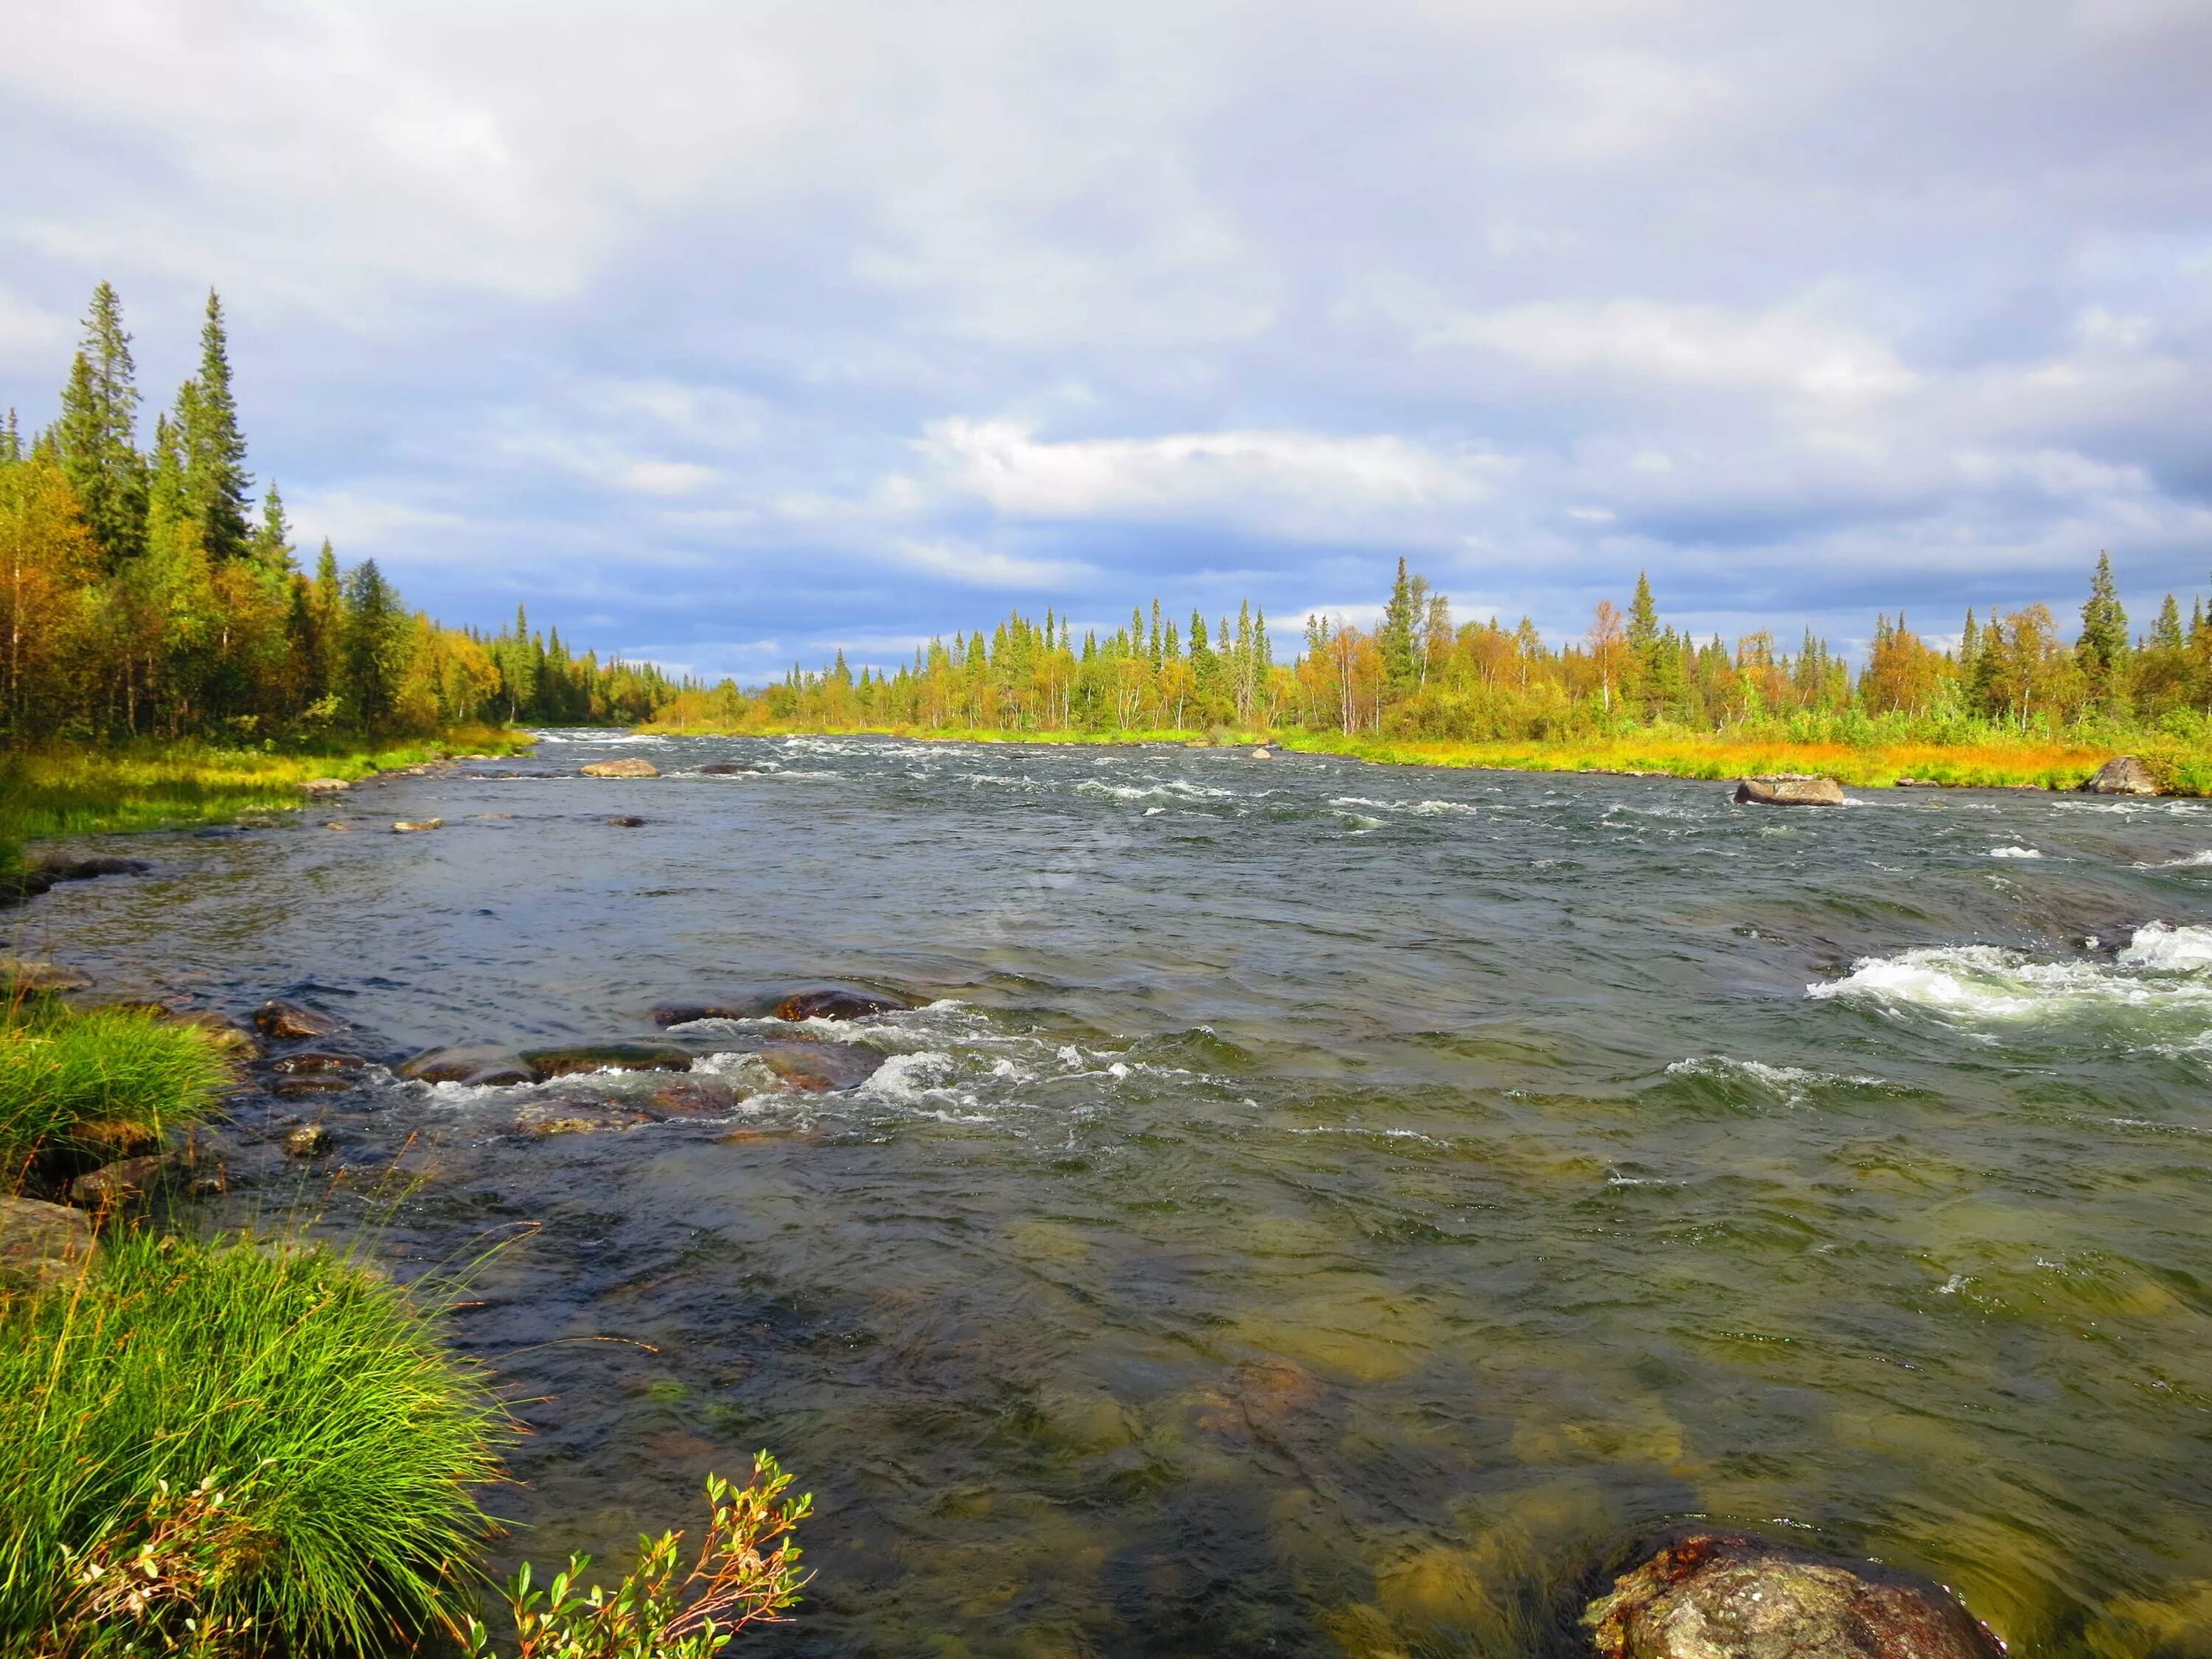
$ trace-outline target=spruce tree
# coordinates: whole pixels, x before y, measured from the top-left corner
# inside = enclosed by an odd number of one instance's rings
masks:
[[[368,560],[346,578],[342,662],[345,695],[356,720],[362,729],[373,732],[387,726],[396,707],[401,676],[404,667],[405,617],[397,594],[381,575],[374,560]]]
[[[243,556],[248,552],[250,536],[247,511],[252,480],[245,467],[246,445],[239,425],[219,296],[210,291],[202,334],[200,373],[180,389],[176,407],[185,455],[187,497],[210,556],[217,561]]]
[[[2129,651],[2128,619],[2118,597],[2108,553],[2101,551],[2092,580],[2091,592],[2081,611],[2081,627],[2075,646],[2075,658],[2083,672],[2093,700],[2100,707],[2112,708],[2118,696],[2119,672]]]
[[[273,480],[264,495],[262,520],[252,535],[248,551],[256,566],[264,576],[274,577],[290,574],[295,568],[294,549],[289,540],[290,531],[277,485]]]
[[[2153,648],[2163,650],[2179,650],[2185,644],[2180,617],[2175,596],[2170,592],[2165,598],[2151,633],[2149,643]]]
[[[94,291],[82,343],[72,365],[55,432],[59,459],[106,568],[112,573],[144,550],[148,485],[145,464],[135,444],[135,418],[140,398],[119,301],[112,287],[103,281]]]

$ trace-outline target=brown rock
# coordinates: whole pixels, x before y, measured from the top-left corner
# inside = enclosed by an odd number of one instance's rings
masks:
[[[907,1008],[912,1005],[895,997],[838,988],[799,992],[785,997],[775,1005],[774,1012],[777,1018],[794,1022],[814,1018],[844,1021]]]
[[[2148,767],[2139,758],[2130,756],[2118,756],[2108,761],[2090,778],[2080,785],[2080,792],[2107,795],[2154,796],[2163,793]]]
[[[267,1037],[283,1040],[301,1040],[333,1036],[343,1028],[341,1022],[330,1016],[284,1000],[271,1000],[255,1010],[252,1018],[255,1026]]]
[[[443,827],[444,822],[441,818],[434,817],[422,820],[395,821],[392,827],[393,833],[421,833],[431,831]]]
[[[635,816],[623,815],[608,817],[605,821],[611,827],[643,827],[647,822],[643,817]]]
[[[326,1156],[335,1149],[334,1140],[327,1128],[320,1124],[307,1124],[293,1129],[285,1138],[284,1146],[287,1156],[311,1160]]]
[[[1920,1589],[1889,1573],[1879,1577],[1761,1547],[1740,1536],[1698,1535],[1663,1548],[1649,1563],[1616,1579],[1612,1593],[1592,1603],[1583,1619],[1602,1659],[2002,1659],[2003,1649],[1962,1607],[1938,1590]]]
[[[766,1011],[766,1004],[748,1004],[741,1000],[732,1000],[728,1001],[671,1003],[657,1005],[651,1010],[651,1017],[657,1026],[665,1027],[711,1018],[741,1019],[754,1018]]]
[[[713,763],[702,765],[696,769],[701,775],[727,775],[738,774],[747,769],[738,765],[729,763]]]
[[[658,768],[642,758],[629,757],[611,761],[588,763],[580,769],[580,775],[594,777],[623,778],[643,778],[660,776]]]
[[[561,1097],[527,1103],[518,1112],[515,1127],[519,1133],[538,1135],[613,1132],[637,1127],[653,1121],[647,1113],[586,1097]]]
[[[1838,806],[1847,804],[1840,785],[1833,779],[1807,775],[1783,774],[1741,780],[1734,797],[1735,803],[1779,805]]]
[[[306,780],[301,787],[310,798],[346,793],[351,787],[349,781],[339,778],[325,777]]]
[[[24,1289],[64,1282],[80,1273],[94,1247],[94,1231],[90,1219],[81,1210],[28,1199],[0,1196],[0,1287]]]
[[[310,1075],[307,1076],[278,1078],[270,1085],[269,1092],[277,1098],[296,1098],[331,1095],[344,1092],[353,1086],[353,1080],[343,1075]]]
[[[328,830],[340,832],[350,832],[354,827],[348,822],[338,820],[325,821],[322,827]]]
[[[882,1067],[885,1057],[878,1051],[859,1045],[837,1042],[813,1043],[793,1042],[774,1045],[760,1051],[760,1060],[785,1087],[807,1093],[842,1092],[859,1086]]]
[[[433,1083],[459,1082],[478,1086],[502,1086],[544,1080],[541,1075],[510,1051],[495,1045],[467,1045],[428,1050],[412,1058],[397,1068],[397,1075],[404,1079]]]
[[[211,1009],[173,1013],[172,1023],[199,1029],[219,1048],[246,1057],[257,1057],[261,1052],[261,1044],[246,1027],[226,1014]]]
[[[194,1174],[198,1166],[191,1152],[179,1151],[125,1158],[75,1178],[67,1192],[71,1204],[101,1210],[124,1207],[143,1202],[158,1191]]]

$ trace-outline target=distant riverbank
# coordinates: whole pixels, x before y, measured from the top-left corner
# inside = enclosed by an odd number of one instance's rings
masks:
[[[1369,763],[1517,771],[1640,774],[1717,780],[1784,772],[1816,773],[1856,787],[1880,787],[1912,782],[1958,787],[2075,789],[2118,752],[2139,754],[2169,793],[2194,796],[2212,794],[2212,752],[2150,735],[2125,744],[2039,738],[1948,744],[1921,741],[1856,744],[1739,734],[1650,731],[1630,734],[1548,740],[1475,743],[1306,732],[1146,730],[1103,732],[843,727],[834,734],[801,726],[750,728],[741,733],[647,725],[638,730],[674,735],[877,735],[918,740],[1073,744],[1171,744],[1226,747],[1272,746],[1304,752],[1335,754]]]

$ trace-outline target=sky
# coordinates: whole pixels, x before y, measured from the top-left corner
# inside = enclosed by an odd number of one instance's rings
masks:
[[[1017,607],[1110,626],[1157,594],[1176,615],[1262,605],[1286,647],[1309,611],[1370,619],[1401,556],[1473,620],[1493,613],[1572,635],[1647,570],[1668,622],[1730,639],[1759,626],[1863,647],[1879,610],[1954,635],[1965,609],[2047,601],[2070,624],[2099,550],[2109,550],[2139,628],[2161,593],[2212,586],[2212,15],[2204,0],[1870,0],[1821,7],[1683,0],[1114,0],[481,3],[477,0],[27,0],[0,18],[0,402],[48,420],[94,282],[122,292],[151,412],[191,369],[204,291],[222,291],[256,476],[278,481],[302,542],[377,561],[413,602],[450,623],[497,626],[520,604],[578,644],[750,683],[833,652],[876,664]]]

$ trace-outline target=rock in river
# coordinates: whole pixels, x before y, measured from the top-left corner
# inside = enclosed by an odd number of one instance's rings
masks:
[[[198,1171],[198,1164],[190,1152],[179,1151],[125,1158],[77,1177],[70,1183],[68,1194],[72,1204],[94,1209],[112,1209],[140,1203],[161,1188],[180,1182]]]
[[[657,777],[661,775],[652,763],[641,758],[631,757],[611,761],[588,763],[580,769],[580,775],[591,777],[635,778]]]
[[[395,821],[392,827],[393,833],[423,833],[443,828],[443,819],[434,817],[429,819]]]
[[[2131,756],[2119,756],[2108,761],[2079,787],[2081,793],[2112,795],[2155,796],[2161,793],[2159,784],[2143,761]]]
[[[847,1021],[877,1014],[898,1011],[913,1006],[899,998],[841,988],[800,991],[779,1000],[773,1010],[776,1018],[794,1022],[814,1018],[835,1021]]]
[[[1892,1576],[1872,1577],[1856,1571],[1762,1547],[1742,1537],[1709,1534],[1690,1537],[1659,1551],[1650,1562],[1616,1579],[1612,1593],[1592,1603],[1583,1619],[1602,1659],[2002,1659],[2002,1646],[1954,1601]]]
[[[1846,804],[1841,787],[1834,779],[1799,774],[1784,774],[1745,778],[1739,782],[1734,799],[1736,803],[1783,805],[1841,806]]]
[[[80,1210],[33,1200],[0,1196],[0,1287],[37,1286],[66,1280],[76,1274],[92,1251],[94,1237],[90,1219]]]
[[[632,1128],[653,1121],[645,1112],[586,1097],[558,1097],[527,1103],[518,1111],[515,1127],[520,1133],[538,1135],[597,1133]]]
[[[542,1081],[541,1076],[510,1050],[494,1044],[461,1046],[429,1050],[413,1057],[397,1068],[396,1074],[403,1079],[431,1083],[459,1082],[475,1086],[504,1086]]]
[[[89,975],[51,962],[0,957],[0,991],[10,995],[58,993],[88,988],[94,982]]]
[[[252,1022],[265,1036],[278,1039],[307,1039],[333,1036],[343,1029],[341,1022],[330,1016],[284,1000],[272,1000],[253,1011]]]
[[[696,769],[700,774],[709,775],[731,775],[744,772],[746,769],[732,763],[709,763]]]
[[[860,1086],[882,1067],[885,1056],[876,1049],[842,1042],[794,1042],[773,1045],[760,1051],[759,1058],[785,1087],[809,1093],[842,1092]]]
[[[671,1080],[655,1088],[647,1100],[647,1109],[658,1117],[720,1116],[727,1115],[735,1105],[736,1092],[730,1085],[717,1079],[687,1077]]]
[[[608,1042],[524,1052],[519,1058],[544,1079],[605,1070],[685,1072],[690,1069],[693,1057],[685,1050],[667,1045],[629,1042]]]
[[[334,1141],[328,1129],[320,1124],[306,1124],[292,1129],[285,1137],[284,1148],[288,1156],[309,1160],[321,1158],[334,1150]]]

